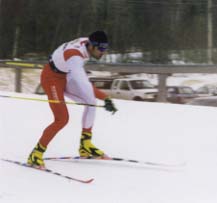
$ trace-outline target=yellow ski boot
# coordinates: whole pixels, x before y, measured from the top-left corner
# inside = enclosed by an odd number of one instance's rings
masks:
[[[82,132],[82,134],[80,142],[80,146],[79,151],[80,157],[86,158],[90,157],[97,158],[103,158],[105,155],[105,153],[99,149],[97,148],[91,143],[92,133],[88,132]]]
[[[45,167],[45,165],[43,159],[43,154],[46,150],[46,147],[43,147],[39,142],[30,154],[28,158],[27,164],[37,167]]]

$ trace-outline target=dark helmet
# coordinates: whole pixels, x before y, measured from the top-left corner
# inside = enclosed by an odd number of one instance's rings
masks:
[[[93,33],[89,35],[89,40],[91,45],[92,44],[94,46],[99,47],[97,48],[101,51],[105,51],[108,47],[108,41],[106,33],[103,31],[97,31],[93,32]]]

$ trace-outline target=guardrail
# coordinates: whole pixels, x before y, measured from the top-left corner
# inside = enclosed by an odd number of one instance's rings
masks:
[[[158,101],[162,102],[166,102],[166,97],[167,93],[166,86],[166,81],[168,76],[175,73],[202,73],[217,74],[217,65],[201,64],[179,65],[175,65],[167,64],[169,65],[149,64],[123,64],[103,63],[86,63],[86,70],[99,71],[106,71],[114,73],[125,74],[147,73],[152,74],[158,74],[159,78],[158,86],[159,90],[158,97]],[[15,61],[3,60],[5,61],[0,60],[0,68],[15,68],[15,92],[21,92],[22,90],[21,84],[22,74],[22,69],[42,69],[44,64],[47,62],[43,61],[32,62],[26,61]]]
[[[105,71],[123,73],[133,74],[136,73],[140,73],[161,74],[166,74],[166,75],[170,74],[179,73],[217,73],[217,65],[201,64],[178,65],[166,64],[162,65],[156,64],[133,64],[135,63],[129,64],[107,64],[98,63],[94,64],[87,64],[87,69],[91,70],[100,71]]]
[[[24,62],[26,63],[21,62],[11,61],[0,61],[0,68],[13,68],[15,71],[15,91],[18,92],[22,92],[22,87],[21,83],[22,77],[22,70],[25,69],[31,69],[29,68],[36,69],[42,69],[43,67],[43,65],[41,64],[36,64],[30,63]]]

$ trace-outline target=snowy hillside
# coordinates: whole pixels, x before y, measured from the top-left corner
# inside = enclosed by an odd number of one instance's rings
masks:
[[[133,203],[217,203],[217,197],[216,189],[217,185],[217,109],[210,107],[199,107],[191,106],[114,100],[119,110],[116,114],[112,115],[101,108],[98,109],[94,130],[93,142],[111,156],[135,159],[152,162],[173,164],[186,163],[185,167],[178,167],[174,170],[144,166],[138,166],[130,164],[121,164],[107,162],[83,161],[46,161],[47,167],[67,175],[79,178],[95,178],[94,182],[87,184],[78,183],[35,170],[0,161],[0,203],[34,203],[38,202],[67,203],[77,202],[82,203]],[[24,162],[41,135],[42,131],[53,118],[46,102],[27,101],[5,98],[0,98],[0,158],[7,158]],[[81,126],[81,114],[84,108],[74,105],[68,105],[70,116],[69,124],[58,134],[50,145],[45,155],[46,157],[55,156],[77,155]]]

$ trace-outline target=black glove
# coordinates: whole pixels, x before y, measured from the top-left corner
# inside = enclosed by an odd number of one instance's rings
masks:
[[[104,101],[105,103],[104,108],[108,111],[112,112],[113,115],[117,110],[114,104],[110,98],[106,98]]]

